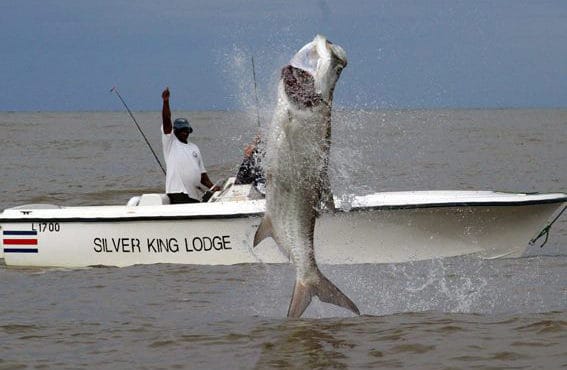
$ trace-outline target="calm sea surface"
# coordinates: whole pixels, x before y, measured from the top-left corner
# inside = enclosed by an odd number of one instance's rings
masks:
[[[364,316],[354,317],[344,310],[315,301],[300,321],[285,319],[295,273],[291,265],[188,266],[184,265],[152,265],[123,268],[55,269],[0,268],[0,369],[41,368],[173,368],[242,369],[289,368],[528,369],[567,369],[567,213],[552,228],[550,239],[544,247],[530,246],[524,258],[487,261],[465,257],[400,264],[322,266],[322,270],[358,305]],[[535,192],[567,192],[567,110],[435,110],[421,111],[337,112],[334,116],[331,182],[337,196],[396,190],[489,190]],[[64,205],[125,204],[132,195],[163,191],[164,176],[127,113],[80,113],[0,113],[0,209],[26,203],[52,203]],[[173,112],[191,120],[195,129],[192,139],[200,148],[212,181],[235,174],[241,159],[243,146],[257,133],[255,116],[237,112]],[[134,113],[161,158],[159,112]]]

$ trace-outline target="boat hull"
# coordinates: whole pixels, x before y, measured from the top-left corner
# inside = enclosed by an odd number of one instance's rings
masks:
[[[524,254],[532,237],[542,229],[547,221],[559,208],[555,203],[525,206],[478,206],[396,209],[376,210],[351,214],[341,214],[334,216],[323,216],[320,221],[321,227],[316,230],[315,242],[317,259],[322,263],[396,263],[473,254],[483,258],[519,257]],[[342,246],[336,247],[338,240]]]
[[[208,205],[206,214],[195,212],[191,206],[121,207],[77,207],[72,210],[6,210],[0,219],[5,264],[15,266],[52,266],[57,267],[120,266],[161,263],[192,264],[287,263],[288,257],[269,239],[252,249],[254,234],[260,222],[264,207],[263,201],[245,202],[244,212],[235,213],[221,203]],[[451,203],[378,204],[357,206],[348,211],[324,213],[318,218],[315,230],[315,251],[319,264],[395,263],[472,254],[485,258],[516,257],[523,255],[529,242],[564,205],[563,201],[491,204]]]

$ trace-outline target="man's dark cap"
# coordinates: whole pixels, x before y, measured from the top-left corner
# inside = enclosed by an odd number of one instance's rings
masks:
[[[174,130],[188,129],[190,134],[191,132],[192,134],[193,130],[192,127],[188,120],[184,118],[178,118],[174,121],[173,126]]]

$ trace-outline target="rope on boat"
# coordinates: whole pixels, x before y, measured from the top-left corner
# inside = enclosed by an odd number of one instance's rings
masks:
[[[544,246],[548,241],[549,237],[549,233],[552,226],[559,218],[567,208],[567,206],[565,206],[551,222],[545,227],[542,230],[538,235],[531,240],[530,239],[529,245],[531,246],[535,244],[535,242],[545,235],[545,239],[543,243],[540,246],[540,248],[543,248]]]

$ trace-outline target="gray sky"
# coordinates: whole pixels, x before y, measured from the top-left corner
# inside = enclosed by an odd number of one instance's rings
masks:
[[[280,67],[290,59],[293,53],[320,32],[347,50],[349,63],[336,90],[335,103],[344,108],[529,107],[567,107],[567,1],[531,1],[509,0],[479,1],[351,1],[319,0],[303,1],[235,0],[203,1],[181,0],[1,0],[0,4],[1,76],[0,111],[75,111],[122,110],[120,103],[108,90],[116,84],[133,110],[159,110],[161,106],[160,92],[165,85],[171,88],[173,108],[179,110],[246,109],[253,105],[253,87],[250,57],[254,55],[261,104],[265,105],[274,100],[274,87]]]

